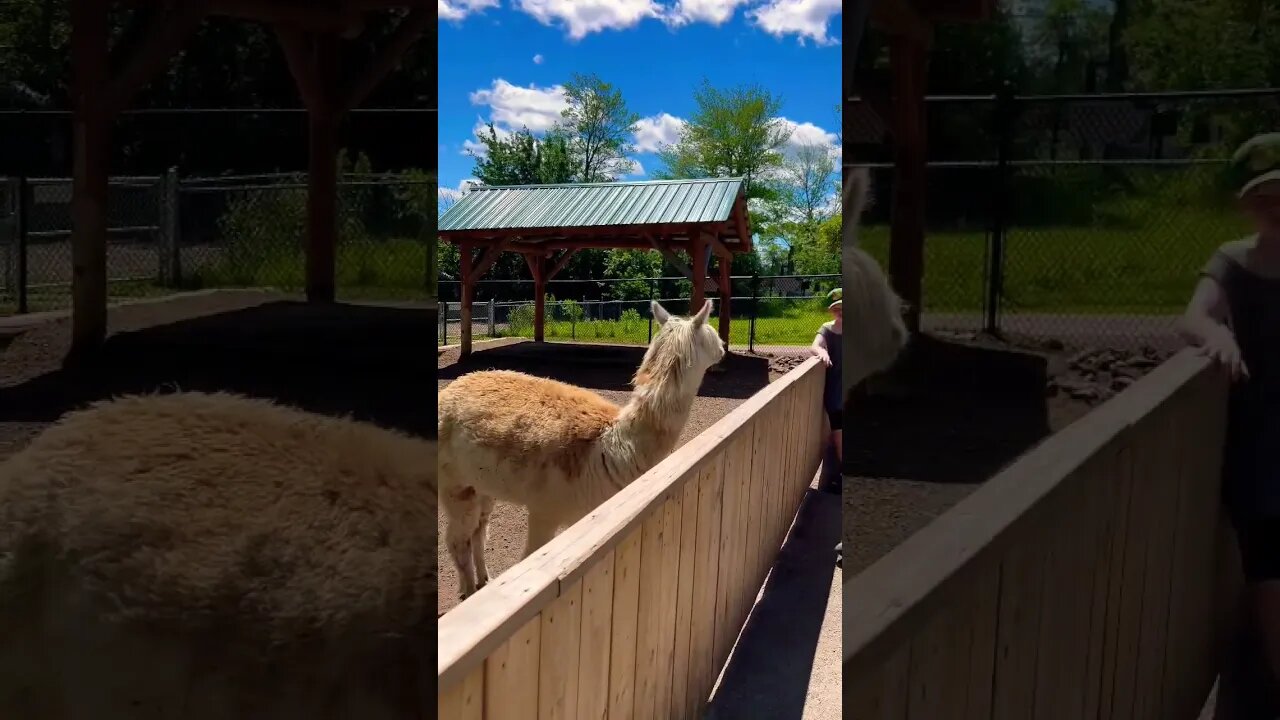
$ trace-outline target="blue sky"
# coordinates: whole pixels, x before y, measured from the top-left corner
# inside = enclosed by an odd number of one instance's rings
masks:
[[[676,140],[682,120],[694,110],[693,93],[704,78],[718,88],[750,83],[762,86],[783,99],[780,116],[793,125],[793,143],[828,144],[836,154],[841,57],[840,0],[439,0],[439,178],[442,195],[456,192],[472,175],[473,159],[463,153],[475,144],[475,129],[491,119],[501,132],[525,125],[536,133],[548,128],[564,105],[560,87],[574,72],[595,74],[620,89],[631,110],[641,116],[635,140],[637,173],[625,179],[645,179],[661,168],[655,147]]]

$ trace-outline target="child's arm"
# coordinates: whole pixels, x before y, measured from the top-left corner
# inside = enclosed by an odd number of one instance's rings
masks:
[[[831,362],[826,342],[824,332],[817,333],[813,342],[810,347],[815,356],[822,360],[825,365],[830,366]]]
[[[1230,313],[1229,303],[1221,285],[1214,277],[1206,275],[1201,278],[1179,324],[1179,334],[1190,344],[1198,348],[1225,368],[1233,379],[1250,376],[1233,333],[1227,323]]]
[[[1185,341],[1196,346],[1202,346],[1231,333],[1226,321],[1229,316],[1229,308],[1227,298],[1219,282],[1212,277],[1202,276],[1197,284],[1192,297],[1178,325],[1179,332]]]

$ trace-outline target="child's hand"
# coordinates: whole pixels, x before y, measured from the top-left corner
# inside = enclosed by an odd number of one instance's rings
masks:
[[[832,363],[829,354],[826,349],[814,347],[813,349],[815,356],[821,360],[826,367],[831,367]]]
[[[1227,371],[1232,381],[1249,378],[1249,372],[1244,362],[1238,345],[1232,333],[1225,330],[1222,332],[1213,334],[1204,344],[1199,347],[1200,352],[1216,362]]]

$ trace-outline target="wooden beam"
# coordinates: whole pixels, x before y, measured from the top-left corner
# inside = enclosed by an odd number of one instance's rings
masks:
[[[510,245],[509,241],[488,246],[484,248],[484,253],[481,258],[477,260],[475,267],[472,270],[472,276],[478,279],[490,270],[503,252],[509,250]]]
[[[894,151],[895,173],[891,225],[889,272],[895,289],[907,305],[906,324],[913,333],[919,329],[925,241],[924,218],[927,187],[925,145],[926,141],[924,100],[927,65],[927,49],[904,35],[891,38],[891,62],[894,69]]]
[[[421,36],[434,16],[427,8],[419,8],[412,11],[401,23],[391,38],[356,82],[343,96],[341,103],[344,111],[352,109],[364,102],[371,93],[400,62],[406,52]]]
[[[321,102],[308,110],[309,128],[309,160],[307,214],[307,296],[309,301],[327,303],[335,300],[335,284],[337,228],[337,185],[338,111],[324,94],[324,89],[333,87],[337,77],[338,38],[334,35],[322,35],[315,39],[315,78],[321,90]]]
[[[209,14],[262,23],[269,26],[307,32],[344,34],[363,25],[362,11],[358,8],[345,6],[341,3],[305,2],[290,3],[266,2],[259,0],[210,0]]]
[[[725,244],[713,233],[708,233],[697,228],[692,228],[687,232],[690,238],[700,237],[708,243],[715,256],[720,257],[731,256],[731,253]]]
[[[303,104],[311,111],[323,103],[326,92],[321,86],[318,76],[315,45],[311,36],[304,32],[293,28],[276,26],[276,35]]]
[[[706,275],[707,247],[705,242],[698,241],[692,244],[691,262],[690,267],[693,273],[692,278],[692,293],[689,314],[691,315],[701,309],[704,303],[707,289],[706,285],[709,281]]]
[[[880,0],[871,4],[871,18],[872,24],[881,28],[889,35],[902,37],[909,41],[927,46],[931,43],[933,29],[927,18],[915,9],[914,0]]]
[[[750,252],[752,247],[752,240],[748,224],[748,210],[745,195],[741,195],[736,203],[733,212],[733,217],[740,247],[737,251],[742,253]]]
[[[475,264],[471,244],[463,243],[459,245],[460,257],[460,272],[462,289],[460,307],[460,358],[466,358],[471,354],[472,346],[471,326],[475,279],[471,272]]]
[[[201,24],[207,13],[207,0],[190,0],[169,7],[162,16],[150,23],[144,32],[146,38],[127,60],[118,75],[109,81],[104,100],[107,115],[113,115],[126,108],[137,92],[169,62]]]
[[[691,267],[678,257],[668,242],[661,242],[651,237],[648,240],[651,247],[659,251],[667,262],[684,276],[692,282],[694,281],[694,273]],[[711,280],[706,280],[704,275],[704,288],[707,290],[714,289],[714,284]]]
[[[576,253],[577,249],[566,249],[559,257],[550,268],[547,274],[547,280],[550,281],[564,268]]]
[[[524,257],[534,279],[535,305],[534,332],[534,342],[544,342],[545,316],[545,297],[546,283],[548,279],[547,274],[546,258],[541,255],[526,254]]]
[[[105,97],[109,65],[109,7],[98,0],[71,0],[71,46],[73,114],[72,260],[72,345],[66,362],[73,364],[96,350],[106,338],[107,324],[106,242],[108,177],[110,152],[110,120]]]

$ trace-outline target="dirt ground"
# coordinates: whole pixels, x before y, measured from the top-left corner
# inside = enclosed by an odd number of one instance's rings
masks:
[[[351,416],[417,434],[434,435],[436,425],[429,411],[432,401],[429,373],[420,371],[433,349],[434,314],[426,311],[351,305],[311,306],[270,293],[255,291],[216,291],[112,308],[108,315],[109,339],[85,367],[64,369],[61,364],[70,346],[70,320],[61,319],[24,329],[20,318],[5,318],[0,324],[0,458],[7,457],[68,410],[120,394],[181,390],[228,391],[274,399],[315,412]]]
[[[594,391],[611,402],[624,405],[630,394],[630,380],[643,356],[645,347],[562,343],[538,345],[526,341],[492,345],[478,350],[465,363],[459,362],[458,349],[443,350],[438,357],[438,388],[442,389],[462,374],[479,370],[498,369],[515,370],[574,384]],[[678,441],[682,445],[724,416],[765,385],[784,374],[796,361],[786,357],[735,354],[729,356],[725,372],[709,372],[701,386],[690,415]],[[521,507],[499,502],[492,517],[486,549],[486,557],[491,577],[495,577],[516,563],[524,547],[528,513]],[[438,550],[439,574],[439,611],[442,615],[458,603],[457,573],[442,542]],[[447,521],[442,512],[439,517],[442,538]]]
[[[847,579],[868,566],[976,489],[988,478],[1051,435],[1075,421],[1149,371],[1174,351],[1171,347],[1121,349],[1065,347],[1060,344],[1014,344],[967,336],[934,337],[916,360],[918,367],[929,366],[923,383],[910,369],[906,374],[914,379],[887,383],[882,393],[860,398],[845,413],[846,462],[843,496],[844,574]]]

